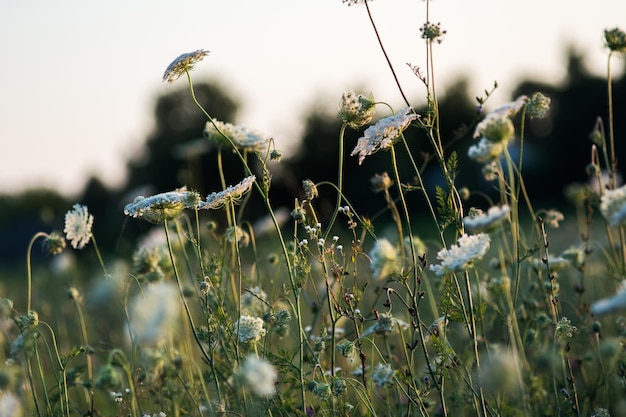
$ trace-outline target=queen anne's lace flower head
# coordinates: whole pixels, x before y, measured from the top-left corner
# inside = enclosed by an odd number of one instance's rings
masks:
[[[437,257],[442,263],[429,266],[430,270],[434,272],[439,276],[459,271],[465,271],[471,266],[474,261],[482,259],[487,252],[490,246],[490,239],[488,234],[482,233],[474,235],[464,234],[458,239],[457,244],[453,245],[448,249],[443,249],[438,252]]]
[[[373,154],[381,150],[389,149],[402,132],[407,129],[411,122],[420,116],[412,111],[412,107],[407,107],[399,112],[395,115],[379,120],[375,125],[371,126],[364,132],[364,136],[359,139],[350,156],[359,155],[359,164],[362,164],[365,157]]]
[[[263,319],[246,315],[242,315],[239,320],[235,323],[234,334],[238,335],[239,341],[243,343],[248,342],[256,342],[260,340],[262,336],[266,335],[266,331],[263,327],[264,323]]]
[[[390,365],[388,364],[377,363],[372,373],[372,379],[375,385],[380,388],[392,385],[393,381],[396,371],[392,369]]]
[[[93,215],[89,214],[86,206],[75,204],[72,209],[65,214],[65,224],[64,233],[74,249],[82,249],[87,244],[88,244],[92,236]]]
[[[510,208],[507,204],[502,206],[494,206],[490,208],[487,213],[480,211],[470,211],[470,215],[462,219],[465,227],[468,232],[476,233],[477,232],[488,232],[493,230],[499,226],[509,218]]]
[[[235,146],[241,150],[245,150],[255,152],[267,151],[271,138],[265,134],[257,130],[241,125],[236,125],[215,120],[214,122],[207,122],[205,128],[204,133],[211,142],[220,145],[229,144],[228,140],[224,136],[224,135],[231,139]]]
[[[612,296],[593,302],[591,306],[591,313],[595,315],[602,315],[618,310],[626,310],[626,281],[623,281],[615,294]]]
[[[191,52],[182,54],[169,64],[163,75],[163,81],[170,83],[178,79],[180,76],[193,69],[196,63],[200,62],[203,58],[209,54],[209,51],[208,51],[202,49]]]
[[[601,198],[600,210],[602,214],[612,227],[622,224],[626,221],[626,185],[614,190],[609,190],[604,193]]]
[[[148,197],[138,196],[133,202],[126,205],[124,209],[124,214],[134,218],[141,218],[152,223],[159,223],[165,220],[170,220],[176,217],[186,208],[197,209],[201,202],[199,194],[194,191],[187,191],[185,187],[173,191],[159,194]]]
[[[219,192],[215,192],[207,196],[206,200],[199,203],[199,209],[217,209],[222,207],[229,202],[235,203],[239,201],[243,195],[249,191],[254,183],[256,177],[253,175],[246,178],[236,185],[227,187],[225,190]]]
[[[365,337],[371,335],[375,334],[382,335],[390,335],[398,332],[401,330],[407,329],[409,325],[405,322],[392,316],[393,315],[387,312],[385,313],[381,313],[378,317],[378,319],[375,324],[371,326],[363,332],[361,336]]]
[[[497,160],[502,153],[504,149],[503,143],[496,143],[492,142],[485,138],[481,138],[478,143],[479,144],[471,145],[468,149],[468,156],[473,160],[480,163],[488,163]]]
[[[239,369],[237,375],[247,388],[260,397],[269,398],[275,395],[276,391],[276,383],[278,375],[275,369],[271,364],[255,355],[250,355],[245,360]]]
[[[340,103],[339,116],[343,122],[348,124],[353,129],[358,129],[371,121],[375,113],[375,102],[372,94],[357,94],[353,91],[350,91],[343,94]]]

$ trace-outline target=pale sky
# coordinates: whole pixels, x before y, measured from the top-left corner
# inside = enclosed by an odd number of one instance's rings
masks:
[[[191,74],[198,81],[211,78],[221,81],[243,105],[238,122],[275,136],[280,147],[287,148],[296,141],[305,110],[316,104],[334,112],[341,95],[346,90],[371,91],[377,100],[401,106],[400,96],[378,46],[364,6],[347,6],[339,0],[110,0],[97,2],[82,0],[0,0],[0,55],[5,63],[0,66],[0,194],[45,185],[70,195],[78,193],[92,173],[111,186],[123,181],[125,161],[137,151],[151,130],[154,99],[172,88],[183,87],[184,79],[168,87],[160,81],[165,67],[180,54],[201,48],[212,52]],[[607,53],[602,44],[603,29],[617,26],[626,31],[626,0],[600,0],[593,3],[581,0],[436,0],[431,3],[431,21],[440,22],[447,33],[443,43],[435,47],[435,68],[439,93],[445,92],[446,83],[464,74],[472,80],[472,95],[480,95],[497,80],[500,87],[490,103],[494,106],[506,100],[517,81],[530,75],[549,83],[557,83],[564,77],[564,50],[570,43],[586,54],[588,67],[598,74],[605,74]],[[426,18],[424,0],[373,0],[369,6],[408,97],[424,97],[424,89],[404,63],[425,67],[424,47],[419,30]]]

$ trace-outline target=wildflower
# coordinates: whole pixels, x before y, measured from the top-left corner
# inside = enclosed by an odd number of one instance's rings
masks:
[[[178,79],[179,77],[193,69],[196,63],[200,62],[203,58],[209,54],[209,51],[201,49],[192,52],[180,54],[174,61],[172,61],[166,69],[163,76],[163,81],[170,83]]]
[[[490,182],[491,181],[495,181],[500,175],[500,168],[496,162],[497,161],[493,161],[489,163],[484,165],[481,171],[485,180]]]
[[[520,95],[515,101],[507,103],[499,107],[488,113],[487,117],[496,115],[511,118],[515,116],[526,104],[528,101],[528,97],[525,95]],[[476,132],[474,137],[477,137]],[[478,131],[478,125],[477,128]]]
[[[352,91],[350,91],[343,94],[340,103],[339,116],[342,121],[352,128],[356,130],[369,123],[372,119],[375,113],[375,101],[373,96],[371,93],[365,94],[357,94]]]
[[[261,318],[249,316],[250,315],[244,315],[235,323],[234,330],[234,334],[238,336],[240,342],[256,342],[260,340],[260,338],[266,334],[266,330],[263,328],[264,322]]]
[[[579,268],[583,266],[586,260],[586,254],[585,250],[575,247],[570,247],[562,252],[561,257],[568,260],[573,267]]]
[[[246,151],[259,152],[267,150],[269,144],[271,140],[269,136],[257,130],[241,125],[233,125],[233,124],[215,120],[212,122],[207,122],[204,131],[205,136],[212,142],[218,145],[230,145],[231,141],[238,149]]]
[[[145,247],[138,250],[134,253],[132,259],[133,263],[132,272],[139,280],[144,279],[152,283],[162,281],[166,276],[170,276],[173,272],[168,250],[166,246],[155,246],[151,247]]]
[[[612,296],[593,302],[591,306],[591,313],[598,316],[606,314],[616,310],[622,310],[626,309],[626,281],[623,281],[619,287],[616,293]]]
[[[609,190],[604,193],[601,198],[600,211],[612,227],[622,224],[626,221],[626,185],[614,190]]]
[[[577,329],[575,326],[571,325],[571,321],[566,317],[562,317],[556,325],[555,328],[555,335],[557,339],[564,340],[568,340],[572,338]]]
[[[315,184],[311,180],[307,179],[302,182],[304,193],[305,191],[305,198],[308,200],[312,200],[318,196],[319,195],[318,190]]]
[[[606,47],[612,51],[610,52],[626,53],[626,33],[617,27],[612,29],[608,29],[604,31],[604,39]]]
[[[186,208],[197,209],[200,203],[200,197],[198,193],[194,191],[187,191],[185,187],[173,191],[157,194],[149,197],[139,196],[131,203],[127,204],[124,209],[124,214],[134,218],[141,218],[152,223],[159,223],[165,220],[170,220],[175,218]]]
[[[437,257],[442,263],[435,265],[430,265],[430,270],[441,276],[447,273],[451,273],[459,271],[463,271],[471,267],[474,261],[482,259],[488,250],[490,245],[490,239],[488,234],[482,233],[471,235],[466,234],[461,236],[458,240],[457,244],[453,245],[448,249],[443,249],[438,252]]]
[[[327,383],[312,381],[310,388],[314,396],[315,396],[323,400],[329,399],[332,395],[332,391],[330,385]]]
[[[387,277],[398,268],[398,253],[396,248],[387,239],[383,238],[382,239],[378,239],[369,254],[372,262],[370,267],[373,274],[376,279],[381,279]]]
[[[518,392],[520,388],[518,374],[520,363],[515,351],[508,351],[495,344],[492,353],[481,360],[481,374],[479,379],[484,390],[490,394],[513,394]]]
[[[371,126],[364,132],[364,136],[360,138],[350,156],[359,155],[359,164],[362,164],[365,157],[373,154],[381,150],[389,149],[394,143],[397,137],[409,126],[411,122],[419,117],[410,106],[399,112],[395,115],[379,120],[375,125]]]
[[[426,245],[419,237],[415,236],[411,237],[407,236],[404,239],[404,246],[406,254],[411,254],[411,246],[413,246],[413,251],[416,256],[421,256],[425,255],[428,249]]]
[[[536,92],[528,101],[526,104],[526,111],[528,115],[532,118],[544,118],[549,110],[551,99],[545,96],[541,92]]]
[[[10,392],[6,391],[0,394],[0,415],[4,417],[22,417],[23,413],[22,406],[21,407],[22,401],[16,395]]]
[[[505,144],[514,138],[515,130],[513,123],[510,118],[498,113],[490,113],[486,118],[477,125],[474,136],[475,137],[481,136],[491,142]]]
[[[386,171],[382,174],[375,174],[370,180],[370,184],[373,192],[376,193],[387,190],[393,185],[393,182]]]
[[[378,318],[375,324],[367,329],[363,332],[362,336],[368,336],[372,334],[386,335],[390,335],[402,329],[409,328],[407,323],[392,316],[391,313],[381,313]]]
[[[226,230],[225,235],[227,241],[231,243],[238,243],[242,247],[247,247],[250,241],[250,237],[249,233],[245,231],[245,230],[238,226],[231,226]]]
[[[544,217],[543,215],[543,220],[549,227],[554,228],[558,228],[559,226],[559,222],[564,220],[564,215],[560,212],[556,210],[552,209],[546,211]]]
[[[501,207],[497,206],[490,207],[487,213],[481,212],[483,211],[475,208],[470,209],[469,216],[463,218],[463,222],[466,229],[470,232],[488,232],[494,230],[509,218],[510,209],[508,205],[502,205]]]
[[[247,388],[260,397],[269,398],[275,395],[276,391],[276,383],[278,375],[275,369],[271,364],[255,355],[250,355],[245,360],[243,364],[238,371],[237,375]]]
[[[179,312],[178,291],[175,286],[165,282],[149,285],[142,293],[135,296],[130,305],[129,318],[130,316],[129,326],[135,342],[141,345],[155,345],[162,341],[176,328],[176,324]]]
[[[72,210],[68,211],[65,216],[65,224],[64,233],[74,249],[83,249],[84,246],[89,243],[92,236],[93,215],[89,214],[86,206],[75,204]]]
[[[346,379],[335,377],[332,382],[332,392],[334,396],[338,396],[344,393],[347,389],[347,384],[345,380]]]
[[[344,357],[348,359],[351,364],[358,356],[358,352],[356,347],[356,343],[348,340],[344,340],[336,345],[337,351]]]
[[[492,142],[485,138],[481,138],[477,144],[471,145],[468,149],[468,154],[469,158],[477,162],[482,163],[486,163],[494,161],[498,159],[504,150],[504,146],[502,143],[498,143]]]
[[[424,39],[431,43],[434,42],[441,44],[443,40],[443,36],[448,32],[441,29],[441,23],[434,24],[430,22],[426,22],[420,29],[422,39]]]
[[[66,246],[66,242],[63,236],[56,232],[53,232],[48,235],[46,235],[43,244],[43,249],[49,254],[53,255],[57,255],[63,251]]]
[[[610,417],[610,414],[608,410],[603,408],[595,408],[592,413],[591,417]]]
[[[372,373],[372,379],[376,386],[380,388],[392,385],[393,383],[393,379],[395,376],[396,371],[392,369],[390,365],[388,364],[377,363]]]
[[[256,178],[254,174],[242,180],[241,182],[236,185],[227,187],[225,190],[219,192],[215,192],[207,196],[206,200],[199,203],[199,209],[218,209],[225,206],[228,202],[233,203],[237,203],[242,197],[245,194],[250,190]]]

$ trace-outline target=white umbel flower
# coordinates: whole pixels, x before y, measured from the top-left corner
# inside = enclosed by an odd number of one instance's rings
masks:
[[[614,311],[621,310],[626,310],[626,281],[623,281],[617,291],[613,296],[596,301],[591,305],[591,313],[598,316],[606,314]]]
[[[144,289],[142,293],[136,295],[130,306],[129,315],[130,320],[129,324],[135,340],[139,345],[152,346],[164,341],[176,327],[180,307],[178,289],[173,285],[165,282],[161,282],[156,284],[151,285]]]
[[[168,84],[176,80],[181,76],[193,69],[196,63],[200,62],[203,58],[209,54],[209,51],[208,51],[202,49],[191,52],[182,54],[169,64],[164,73],[163,77],[163,81],[167,82]]]
[[[419,117],[410,106],[399,112],[395,115],[379,120],[375,125],[371,126],[364,132],[364,136],[359,139],[350,156],[359,155],[359,164],[362,164],[365,157],[373,154],[381,150],[389,149],[402,132],[407,129],[411,122]]]
[[[482,163],[488,163],[497,160],[504,151],[504,145],[501,143],[492,142],[485,138],[481,138],[477,144],[471,145],[468,149],[468,154],[469,158],[477,162]]]
[[[238,335],[239,341],[243,343],[250,342],[257,342],[266,334],[266,330],[263,328],[264,324],[263,319],[246,315],[243,315],[235,324],[233,334]]]
[[[214,123],[207,121],[204,133],[210,141],[219,144],[229,144],[224,135],[231,139],[238,149],[256,152],[266,151],[269,145],[271,138],[260,131],[241,125],[232,125],[234,124],[214,120]]]
[[[440,264],[432,265],[428,268],[439,276],[454,272],[467,270],[471,266],[474,261],[482,259],[487,252],[490,246],[490,239],[488,234],[482,233],[474,235],[465,234],[458,239],[457,244],[453,245],[448,249],[443,249],[438,252],[437,257],[441,262]]]
[[[622,224],[626,221],[626,186],[622,186],[622,187],[612,190],[605,191],[601,198],[600,210],[602,214],[612,227]]]
[[[382,279],[388,276],[398,268],[398,252],[394,245],[390,243],[387,239],[383,238],[377,240],[369,255],[372,261],[370,267],[373,274],[376,279]]]
[[[481,213],[464,217],[463,220],[464,225],[467,231],[472,233],[481,232],[488,232],[493,230],[499,226],[509,218],[510,208],[507,204],[500,206],[494,206],[488,209],[487,213]]]
[[[72,210],[68,211],[65,216],[65,224],[64,233],[74,249],[83,249],[84,246],[89,243],[92,236],[93,215],[89,214],[86,206],[75,204]]]
[[[247,357],[237,372],[239,379],[243,382],[246,387],[258,396],[264,398],[270,398],[276,394],[276,383],[278,375],[276,369],[268,362],[253,354]]]
[[[253,175],[246,178],[236,185],[227,187],[225,190],[208,195],[205,201],[200,202],[199,207],[201,209],[218,209],[225,206],[228,202],[237,203],[245,193],[249,191],[254,183],[256,177]]]
[[[174,191],[162,193],[147,197],[141,196],[136,197],[132,203],[127,204],[124,208],[124,214],[134,218],[141,218],[152,223],[159,223],[165,220],[170,220],[176,217],[186,208],[197,209],[201,200],[200,195],[194,191],[188,191],[183,187]]]

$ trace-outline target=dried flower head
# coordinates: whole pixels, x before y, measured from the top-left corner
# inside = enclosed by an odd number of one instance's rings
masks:
[[[68,211],[65,216],[65,224],[64,233],[74,249],[82,249],[87,244],[88,244],[92,236],[93,215],[89,214],[86,206],[75,204],[72,210]]]
[[[239,341],[243,343],[250,342],[257,342],[266,334],[266,330],[263,328],[264,322],[261,318],[244,315],[235,323],[234,330],[234,335],[238,335]]]
[[[622,30],[616,27],[612,29],[606,29],[604,32],[604,39],[606,47],[610,49],[611,52],[615,52],[623,54],[626,54],[626,33]]]
[[[458,240],[457,244],[453,245],[448,249],[443,249],[438,252],[437,257],[442,263],[429,266],[430,270],[434,272],[439,276],[459,271],[464,271],[471,267],[474,261],[482,259],[487,252],[490,246],[490,239],[488,234],[482,233],[474,235],[463,234]]]
[[[66,242],[63,236],[56,232],[53,232],[45,237],[43,244],[44,251],[52,255],[56,255],[62,252],[66,246]]]
[[[250,355],[245,360],[237,373],[239,380],[243,382],[246,387],[259,397],[266,398],[270,398],[276,394],[276,385],[278,374],[274,367],[268,362],[255,355]]]
[[[550,108],[551,99],[545,96],[541,92],[537,92],[526,102],[526,111],[528,115],[532,118],[544,118]]]
[[[543,216],[543,220],[549,227],[554,228],[558,228],[559,226],[559,222],[563,221],[564,220],[564,216],[561,212],[554,209],[550,209],[545,212]]]
[[[441,29],[441,23],[439,22],[435,24],[431,22],[426,22],[420,29],[422,39],[424,39],[431,43],[436,42],[441,45],[444,35],[448,32]]]
[[[163,81],[166,81],[168,84],[178,79],[179,77],[192,70],[196,63],[200,62],[203,58],[209,54],[209,51],[201,49],[192,52],[180,54],[174,61],[172,61],[166,69],[163,76]]]
[[[411,122],[420,116],[412,111],[412,107],[407,107],[399,112],[395,115],[379,120],[375,125],[371,126],[364,132],[364,136],[359,139],[350,156],[359,155],[359,164],[362,164],[365,157],[373,154],[381,150],[389,149],[395,142],[395,141],[404,130],[408,128]]]
[[[375,101],[372,93],[360,94],[357,95],[354,91],[350,91],[343,94],[341,99],[339,111],[339,116],[342,121],[352,128],[356,130],[369,123],[372,119],[375,113]]]
[[[131,217],[137,218],[141,218],[151,223],[159,223],[165,220],[170,220],[176,218],[185,208],[197,209],[200,202],[200,195],[195,191],[189,191],[184,187],[165,193],[157,194],[149,197],[139,196],[131,203],[127,204],[124,208],[124,214]]]
[[[612,227],[622,224],[626,221],[626,185],[614,190],[609,190],[604,193],[601,198],[600,211],[605,218]]]
[[[228,203],[238,203],[244,194],[245,194],[250,190],[256,178],[253,174],[252,176],[247,177],[239,183],[233,186],[229,186],[224,190],[219,192],[215,192],[207,196],[206,200],[199,203],[199,209],[218,209],[225,206]]]
[[[487,213],[485,213],[479,210],[470,210],[469,216],[463,218],[464,225],[467,231],[472,233],[481,232],[489,232],[495,230],[504,222],[509,219],[510,207],[506,204],[501,206],[496,206],[490,207]]]
[[[215,120],[212,122],[207,122],[205,127],[204,134],[211,142],[217,145],[230,145],[229,138],[235,146],[242,151],[261,152],[267,150],[271,140],[271,137],[257,130],[241,125],[233,125],[233,124]]]
[[[316,184],[312,181],[308,179],[305,179],[302,184],[305,195],[306,200],[312,200],[317,197],[319,196],[318,190]]]

